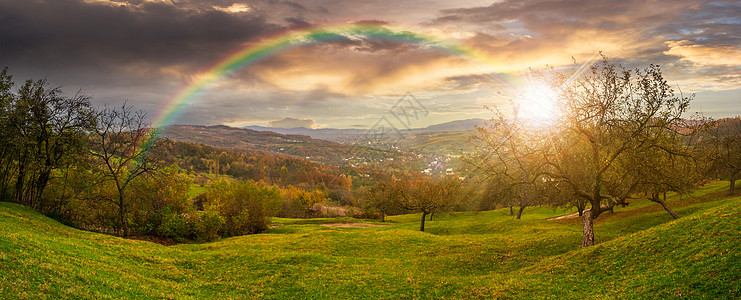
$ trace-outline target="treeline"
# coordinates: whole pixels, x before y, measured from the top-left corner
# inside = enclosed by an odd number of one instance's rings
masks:
[[[328,193],[315,190],[316,182],[328,182],[330,178],[338,178],[336,186],[343,185],[342,175],[330,168],[302,163],[297,160],[279,160],[263,155],[247,156],[157,139],[155,130],[147,126],[144,114],[125,104],[119,108],[93,108],[88,97],[78,94],[72,97],[65,96],[60,88],[52,87],[44,80],[28,81],[16,89],[12,77],[5,67],[0,74],[0,199],[24,204],[75,227],[125,236],[149,236],[180,240],[186,239],[210,240],[216,237],[260,232],[268,228],[269,218],[281,210],[283,202],[296,202],[302,208],[324,201]],[[212,167],[217,175],[223,170],[235,175],[229,178],[216,176],[201,184],[202,194],[194,200],[190,192],[199,174],[186,172],[173,162],[172,152],[183,153],[192,152],[176,162],[200,170]],[[298,183],[303,180],[309,183],[303,188],[279,187],[273,183]],[[235,179],[257,178],[260,182]],[[212,163],[209,158],[225,163]]]
[[[24,204],[74,227],[123,236],[137,236],[178,241],[191,240],[211,240],[220,237],[262,232],[268,228],[271,216],[309,217],[348,213],[332,211],[328,207],[359,206],[358,200],[367,194],[366,186],[373,186],[378,171],[363,167],[332,167],[293,157],[273,155],[254,151],[230,151],[202,145],[158,139],[156,130],[148,126],[144,113],[129,106],[93,108],[89,97],[79,94],[69,97],[43,80],[26,82],[17,89],[6,67],[0,76],[0,200]]]
[[[0,199],[24,204],[70,225],[105,232],[115,232],[123,236],[130,235],[130,225],[134,225],[137,232],[148,225],[139,226],[140,220],[160,208],[176,207],[187,192],[187,183],[169,169],[159,169],[164,165],[158,151],[151,151],[157,144],[152,137],[154,131],[146,127],[143,114],[126,105],[118,109],[92,107],[89,98],[78,93],[72,97],[65,96],[60,88],[52,87],[44,80],[28,80],[15,90],[12,76],[5,67],[0,74]],[[141,207],[151,208],[142,212]]]
[[[76,159],[85,153],[86,137],[92,127],[95,113],[87,97],[79,95],[72,97],[65,97],[59,88],[50,88],[45,80],[27,81],[14,92],[12,90],[14,83],[6,68],[0,72],[0,197],[6,201],[13,201],[27,205],[44,212],[58,213],[60,209],[59,204],[52,201],[44,201],[43,195],[50,182],[56,176],[75,163]]]

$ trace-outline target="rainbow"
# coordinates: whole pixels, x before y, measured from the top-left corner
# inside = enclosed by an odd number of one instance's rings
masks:
[[[170,99],[168,103],[156,116],[153,120],[151,134],[140,146],[145,153],[152,147],[161,129],[177,118],[185,106],[196,98],[199,93],[211,83],[234,71],[245,67],[290,48],[314,43],[351,38],[360,38],[382,40],[392,40],[409,43],[424,44],[458,56],[469,58],[484,65],[494,65],[498,63],[490,54],[466,45],[449,42],[421,33],[417,30],[395,27],[387,24],[361,23],[344,23],[333,25],[319,25],[294,28],[278,32],[251,43],[247,43],[224,56],[200,71],[186,86]],[[517,93],[518,79],[508,74],[487,74],[491,79],[509,92]],[[572,76],[576,76],[580,73],[596,58],[596,54]]]
[[[395,27],[391,25],[371,22],[367,23],[343,23],[332,25],[318,25],[294,28],[266,36],[255,42],[247,43],[224,56],[200,71],[186,86],[170,99],[168,103],[156,116],[153,120],[152,134],[140,145],[145,151],[151,148],[161,129],[177,118],[185,106],[196,98],[199,93],[211,83],[234,71],[245,67],[290,48],[314,43],[351,38],[358,38],[382,40],[391,40],[409,43],[424,44],[458,56],[469,58],[484,65],[494,65],[498,62],[488,53],[467,45],[449,42],[432,36],[421,33],[417,30]],[[517,79],[509,74],[487,74],[491,79],[509,92],[517,91]],[[587,64],[594,60],[594,55]],[[582,72],[583,66],[578,73]]]
[[[157,115],[154,119],[153,125],[157,128],[164,126],[176,119],[184,107],[196,98],[199,93],[211,83],[234,71],[245,67],[290,48],[308,44],[357,37],[372,39],[393,40],[404,42],[428,45],[458,56],[468,57],[482,63],[494,63],[485,52],[463,45],[459,45],[430,36],[403,29],[394,28],[388,25],[375,23],[344,23],[335,25],[321,25],[298,28],[294,28],[264,37],[256,42],[246,44],[229,53],[199,72],[190,83],[177,93]],[[502,84],[506,84],[508,80],[502,80],[493,76],[492,78]]]

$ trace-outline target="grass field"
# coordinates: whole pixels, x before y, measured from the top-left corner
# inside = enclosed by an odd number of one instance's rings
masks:
[[[740,298],[741,291],[741,197],[725,197],[723,183],[708,186],[687,198],[670,197],[669,202],[683,218],[674,220],[656,204],[641,199],[612,213],[605,213],[596,220],[597,246],[580,250],[581,224],[579,219],[548,221],[543,219],[568,213],[550,208],[527,208],[522,220],[514,220],[505,210],[437,216],[426,225],[427,232],[417,232],[419,215],[393,216],[387,226],[365,228],[329,228],[320,223],[357,222],[353,219],[294,220],[277,218],[272,222],[278,226],[268,233],[223,239],[214,243],[167,246],[141,241],[124,239],[70,228],[19,205],[0,202],[0,298],[185,298],[197,299],[209,297],[228,298],[317,299],[340,298],[550,298],[625,299],[646,298]]]

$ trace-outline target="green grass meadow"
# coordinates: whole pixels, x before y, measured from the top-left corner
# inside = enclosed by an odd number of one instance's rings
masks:
[[[581,219],[544,220],[571,212],[547,207],[527,208],[521,221],[509,216],[507,210],[441,215],[426,223],[427,232],[418,232],[420,215],[393,216],[382,226],[365,228],[331,228],[320,225],[324,223],[367,222],[350,218],[298,220],[274,218],[272,223],[277,226],[267,233],[223,239],[212,243],[165,246],[145,241],[131,240],[73,229],[17,204],[0,202],[0,299],[72,298],[261,299],[325,299],[348,298],[379,299],[415,298],[419,299],[462,298],[641,299],[645,298],[738,299],[741,295],[741,198],[724,195],[726,184],[716,182],[687,197],[670,196],[668,202],[682,218],[676,221],[657,204],[641,200],[595,219],[596,246],[581,250]]]

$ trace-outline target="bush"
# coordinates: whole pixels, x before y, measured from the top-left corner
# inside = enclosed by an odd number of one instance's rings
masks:
[[[182,242],[193,237],[194,233],[193,223],[190,219],[190,215],[186,214],[181,214],[174,212],[166,208],[162,215],[162,224],[159,226],[158,231],[159,235],[163,237],[170,238],[177,242]]]
[[[280,193],[277,188],[268,186],[253,182],[229,182],[224,179],[213,184],[208,188],[206,197],[209,203],[218,209],[219,214],[223,217],[224,223],[221,229],[222,236],[233,236],[247,234],[252,234],[262,232],[269,228],[270,217],[274,215],[278,204],[280,203]]]
[[[287,195],[283,195],[283,200],[279,209],[276,215],[280,217],[287,218],[302,218],[306,217],[306,211],[303,205],[299,199],[291,197]]]
[[[349,214],[347,213],[348,209],[343,207],[333,206],[319,204],[315,204],[308,208],[306,213],[308,217],[315,218],[328,218],[341,217],[345,217]]]
[[[358,219],[382,219],[382,217],[381,213],[373,212],[361,212],[363,211],[359,212],[353,213],[350,217]]]
[[[328,198],[338,205],[342,206],[349,205],[354,205],[355,203],[353,201],[353,196],[351,192],[345,189],[341,188],[337,188],[337,189],[330,190],[330,191],[327,196]]]
[[[319,190],[309,191],[291,186],[289,186],[281,191],[282,202],[279,207],[277,215],[281,217],[298,218],[304,218],[319,217],[325,215],[317,208],[320,203],[325,203],[327,199],[327,194]],[[320,208],[324,206],[319,206]]]
[[[206,210],[199,213],[199,220],[197,226],[197,239],[204,241],[213,241],[219,238],[219,232],[225,223],[224,219],[215,208],[210,208]]]

